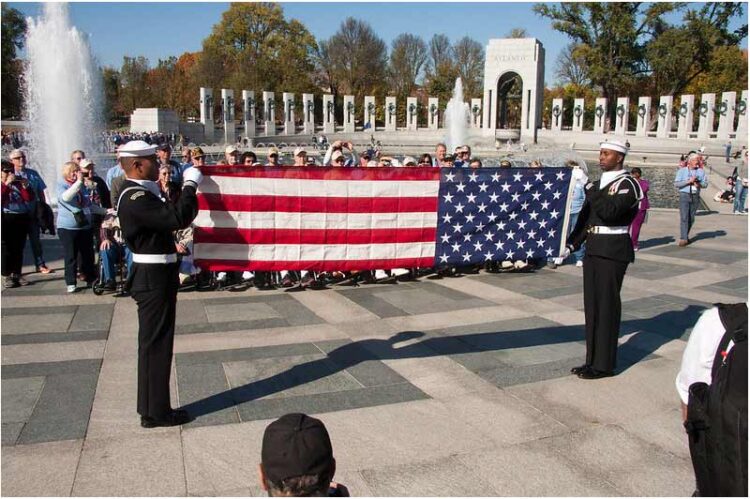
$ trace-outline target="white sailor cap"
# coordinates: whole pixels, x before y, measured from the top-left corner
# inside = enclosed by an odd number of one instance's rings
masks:
[[[121,157],[146,157],[155,155],[156,151],[156,145],[150,145],[144,141],[140,140],[133,140],[135,141],[130,141],[118,148],[118,155]]]
[[[621,141],[612,139],[608,139],[600,143],[600,149],[606,149],[613,150],[622,154],[627,155],[629,148],[626,144]]]

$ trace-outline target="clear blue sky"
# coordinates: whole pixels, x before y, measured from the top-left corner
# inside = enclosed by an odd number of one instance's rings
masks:
[[[468,35],[484,45],[492,38],[502,37],[515,27],[525,28],[530,36],[538,38],[546,49],[546,70],[545,79],[548,85],[554,82],[555,61],[560,51],[569,41],[568,37],[551,29],[551,22],[532,13],[532,3],[308,3],[282,2],[286,18],[295,18],[302,22],[318,40],[325,39],[334,34],[343,20],[349,16],[367,21],[388,45],[398,35],[405,32],[421,35],[426,42],[436,33],[446,34],[452,42]],[[70,3],[71,22],[90,37],[92,49],[100,64],[120,68],[124,55],[134,56],[143,55],[154,65],[158,59],[200,50],[202,40],[209,35],[214,24],[218,23],[229,4],[224,2],[206,3]],[[7,4],[19,10],[27,16],[41,15],[41,3],[19,3],[11,2]],[[671,17],[669,21],[676,22],[677,18]],[[741,46],[747,47],[747,38]]]

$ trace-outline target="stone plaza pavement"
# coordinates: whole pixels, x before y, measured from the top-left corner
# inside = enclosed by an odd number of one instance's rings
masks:
[[[480,274],[459,278],[291,293],[282,291],[180,293],[173,379],[174,405],[186,406],[198,419],[182,428],[142,430],[135,411],[137,331],[134,300],[94,295],[89,291],[65,295],[60,260],[50,259],[58,273],[47,276],[31,274],[34,285],[2,292],[2,494],[6,496],[110,496],[261,495],[256,472],[263,430],[271,420],[287,412],[303,411],[321,418],[329,428],[338,465],[336,479],[347,485],[354,496],[549,496],[690,496],[693,478],[674,382],[687,336],[701,311],[713,303],[747,300],[747,217],[712,213],[699,216],[693,234],[697,240],[686,249],[675,246],[679,215],[674,210],[653,210],[642,234],[642,249],[625,277],[622,333],[617,377],[593,381],[580,380],[567,372],[584,358],[581,269],[570,265],[529,274]],[[59,255],[59,242],[46,239],[47,255]]]

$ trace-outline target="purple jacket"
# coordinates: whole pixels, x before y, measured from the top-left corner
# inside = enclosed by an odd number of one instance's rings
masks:
[[[650,205],[648,197],[648,192],[650,188],[650,185],[648,181],[642,178],[637,180],[638,181],[643,192],[644,197],[639,204],[639,211],[645,211],[649,209]]]

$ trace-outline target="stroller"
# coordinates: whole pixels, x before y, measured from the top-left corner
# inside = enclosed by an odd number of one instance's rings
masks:
[[[119,245],[117,260],[115,263],[115,285],[114,289],[107,289],[104,277],[105,273],[105,262],[101,250],[97,251],[97,256],[98,278],[92,285],[92,290],[95,295],[101,295],[105,293],[111,293],[116,297],[127,296],[127,292],[125,289],[128,268],[126,258],[127,250],[120,226],[119,221],[115,215],[107,215],[102,223],[101,228],[102,233],[107,235],[106,239],[110,241],[112,245]]]

